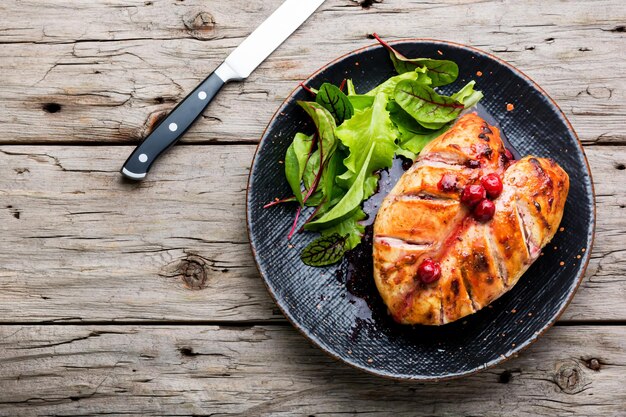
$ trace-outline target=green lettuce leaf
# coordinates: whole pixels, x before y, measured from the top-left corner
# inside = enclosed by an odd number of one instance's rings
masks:
[[[455,100],[463,104],[466,109],[473,106],[484,97],[482,91],[474,90],[475,82],[473,79],[457,92],[451,95],[450,97]]]
[[[397,132],[386,109],[387,103],[387,98],[384,93],[379,93],[375,98],[372,106],[365,110],[356,112],[352,118],[344,123],[335,131],[339,141],[349,149],[349,155],[344,161],[347,171],[336,179],[345,188],[350,188],[355,181],[358,173],[361,172],[366,160],[369,150],[376,144],[376,152],[372,155],[368,170],[368,174],[364,181],[365,188],[364,199],[372,195],[376,187],[378,177],[371,173],[376,170],[391,166],[397,146],[395,142]]]

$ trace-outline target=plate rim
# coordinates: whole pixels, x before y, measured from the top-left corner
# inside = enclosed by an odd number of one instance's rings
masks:
[[[590,245],[586,249],[587,256],[578,276],[575,285],[552,319],[523,343],[494,359],[470,370],[439,376],[418,376],[402,374],[395,374],[370,368],[342,357],[325,347],[315,336],[310,334],[290,316],[269,284],[262,270],[258,260],[257,251],[251,236],[250,202],[250,185],[257,160],[257,155],[266,135],[268,130],[281,110],[305,84],[330,67],[350,56],[370,49],[384,48],[379,42],[363,46],[341,55],[325,64],[312,73],[291,91],[277,108],[264,129],[254,151],[246,185],[246,226],[249,243],[256,268],[270,296],[288,322],[310,343],[330,357],[353,368],[375,376],[390,380],[416,382],[436,382],[457,379],[475,374],[503,363],[517,356],[528,348],[547,332],[559,319],[569,306],[578,290],[585,276],[594,246],[597,217],[596,206],[596,193],[591,169],[584,148],[576,131],[563,111],[552,97],[536,82],[522,71],[510,63],[490,53],[478,48],[457,42],[428,38],[401,38],[385,42],[391,45],[402,44],[427,43],[449,45],[484,55],[508,68],[528,82],[549,101],[566,124],[568,129],[573,135],[583,158],[589,179],[592,195],[592,212],[591,228],[587,236]]]

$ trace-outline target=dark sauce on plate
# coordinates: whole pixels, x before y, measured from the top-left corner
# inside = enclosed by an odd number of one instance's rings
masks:
[[[355,307],[355,322],[352,327],[351,339],[355,340],[365,331],[368,337],[376,337],[379,331],[383,331],[389,336],[405,327],[394,322],[387,312],[386,308],[377,290],[373,277],[373,224],[378,210],[384,199],[401,177],[412,165],[413,161],[404,157],[400,156],[395,158],[391,168],[380,171],[380,177],[376,193],[364,202],[363,209],[368,217],[362,224],[366,226],[361,244],[354,249],[347,252],[336,274],[337,280],[346,286],[347,293],[346,300]],[[520,159],[520,154],[511,145],[501,128],[497,120],[479,104],[469,111],[477,114],[491,125],[497,127],[500,131],[500,136],[506,148],[511,152],[515,159]]]

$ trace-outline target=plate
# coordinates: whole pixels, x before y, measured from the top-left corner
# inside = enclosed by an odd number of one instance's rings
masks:
[[[587,161],[581,145],[571,125],[556,104],[537,84],[511,65],[492,55],[468,46],[435,40],[403,40],[391,44],[408,57],[427,57],[453,60],[459,65],[460,73],[456,82],[441,89],[448,94],[474,78],[485,96],[481,103],[500,125],[511,144],[522,155],[532,154],[555,159],[569,174],[571,185],[560,229],[540,257],[523,276],[514,288],[486,308],[459,321],[439,327],[397,325],[389,317],[368,273],[355,274],[345,260],[340,264],[323,268],[307,267],[299,258],[301,250],[317,236],[313,233],[298,233],[289,242],[286,237],[293,221],[296,207],[290,203],[263,209],[266,202],[291,195],[281,163],[296,131],[314,132],[314,125],[296,104],[296,100],[311,100],[311,96],[301,87],[296,88],[275,113],[261,139],[249,175],[247,202],[247,224],[252,250],[260,273],[271,295],[286,317],[303,335],[330,355],[352,366],[377,375],[399,379],[425,381],[446,379],[470,374],[500,363],[530,345],[554,323],[568,305],[581,281],[590,257],[595,225],[594,191]],[[323,67],[303,83],[318,88],[324,81],[339,85],[344,78],[353,78],[357,92],[363,93],[395,74],[387,52],[378,44],[350,52]],[[352,261],[366,267],[370,261],[369,256],[352,256]],[[507,110],[507,103],[515,105],[512,111]]]

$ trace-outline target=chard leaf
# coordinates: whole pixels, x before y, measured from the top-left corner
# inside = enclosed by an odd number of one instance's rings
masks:
[[[379,93],[383,93],[389,97],[392,98],[396,87],[398,83],[404,80],[410,80],[419,82],[425,84],[429,84],[429,82],[423,82],[431,80],[427,79],[422,78],[420,81],[420,74],[424,75],[425,70],[416,69],[416,71],[407,72],[396,76],[391,77],[376,87],[365,94],[365,95],[374,96],[378,95]]]
[[[371,174],[373,171],[391,166],[394,154],[397,147],[395,141],[397,134],[395,127],[391,121],[389,113],[386,109],[387,99],[384,93],[379,93],[375,98],[372,106],[362,111],[357,111],[351,119],[345,122],[335,131],[339,141],[349,149],[349,155],[344,161],[347,171],[337,178],[338,183],[348,190],[355,183],[357,176],[368,163],[366,178],[362,181],[365,186],[363,199],[367,198],[372,195],[375,190],[377,182],[377,176]],[[367,156],[375,144],[376,152],[371,155],[371,162]]]
[[[318,231],[338,224],[342,222],[355,214],[357,210],[360,210],[360,205],[364,198],[364,188],[365,180],[370,172],[370,161],[376,147],[376,143],[372,143],[366,158],[358,175],[350,188],[340,201],[320,218],[305,225],[305,230],[314,230]]]
[[[442,96],[429,87],[410,80],[404,80],[397,84],[394,94],[395,101],[409,114],[418,122],[423,126],[429,128],[441,128],[444,124],[456,119],[465,106],[451,97]]]
[[[394,67],[399,74],[414,71],[416,68],[427,67],[427,74],[432,81],[432,87],[447,85],[455,81],[458,76],[459,71],[458,66],[455,62],[447,60],[441,60],[425,58],[414,58],[410,59],[405,56],[392,47],[375,34],[374,35],[384,48],[388,50]]]
[[[311,187],[319,170],[320,164],[320,153],[318,149],[312,153],[306,164],[303,176],[303,181],[304,185],[307,190]]]
[[[297,201],[302,205],[303,203],[303,198],[301,190],[301,183],[310,151],[313,144],[313,136],[308,136],[302,133],[297,133],[288,149],[286,153],[284,162],[285,168],[285,175]]]
[[[474,89],[475,82],[473,79],[457,92],[450,96],[454,99],[463,104],[466,109],[474,106],[477,102],[481,100],[484,96],[482,92]]]
[[[309,114],[316,126],[318,134],[318,152],[321,147],[322,165],[334,153],[337,143],[335,136],[335,130],[336,126],[334,117],[323,107],[319,103],[304,101],[298,101],[298,104]]]
[[[348,94],[348,96],[352,95],[356,95],[356,93],[354,85],[352,79],[347,79],[346,85]]]
[[[347,249],[347,236],[342,236],[336,232],[327,236],[321,236],[309,244],[301,253],[301,260],[307,265],[317,267],[330,265],[338,262],[343,256]]]
[[[316,97],[316,102],[322,106],[332,114],[336,121],[337,125],[341,124],[345,120],[350,119],[354,113],[354,109],[348,97],[337,87],[329,83],[324,83],[320,88]]]

